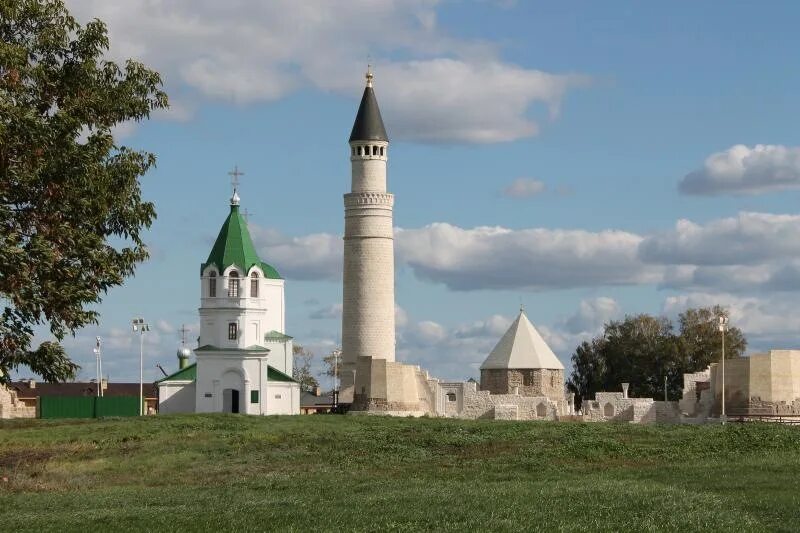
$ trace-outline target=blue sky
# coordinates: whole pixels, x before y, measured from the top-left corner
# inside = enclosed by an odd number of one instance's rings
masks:
[[[261,255],[287,278],[287,332],[321,357],[338,341],[343,200],[350,178],[347,139],[361,93],[367,58],[375,65],[375,89],[391,140],[388,187],[395,195],[399,358],[421,364],[442,378],[470,377],[522,304],[565,364],[578,342],[600,332],[604,321],[639,312],[675,314],[689,305],[726,304],[756,350],[800,345],[794,302],[800,285],[800,216],[796,215],[800,174],[798,39],[794,26],[799,9],[794,2],[561,2],[425,1],[257,2],[68,0],[81,22],[97,16],[109,24],[113,59],[135,57],[163,74],[173,107],[145,123],[120,127],[119,143],[157,153],[159,166],[142,179],[145,196],[155,203],[159,217],[146,238],[153,255],[124,286],[111,290],[100,307],[102,321],[65,344],[91,378],[93,336],[106,338],[106,366],[112,380],[134,380],[138,372],[138,347],[129,331],[130,318],[140,315],[157,325],[146,346],[146,377],[157,378],[156,361],[173,368],[180,324],[197,328],[198,271],[228,210],[229,172],[235,163],[243,170],[241,193]]]

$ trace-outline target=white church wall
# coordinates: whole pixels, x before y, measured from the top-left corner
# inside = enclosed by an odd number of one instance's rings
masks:
[[[268,358],[268,364],[274,368],[288,375],[292,375],[293,369],[293,341],[289,339],[285,341],[273,341],[267,342],[263,345],[270,350]]]
[[[263,331],[262,335],[274,330],[285,334],[284,280],[262,279],[262,287],[264,295],[264,306],[266,310],[263,323]]]
[[[268,383],[266,403],[267,402],[266,414],[271,415],[290,415],[299,414],[300,410],[300,391],[299,384],[288,382],[277,382],[273,381]]]
[[[195,412],[196,393],[195,388],[195,383],[192,381],[173,381],[167,383],[161,382],[158,387],[159,401],[159,413],[167,414],[176,413],[191,413]]]

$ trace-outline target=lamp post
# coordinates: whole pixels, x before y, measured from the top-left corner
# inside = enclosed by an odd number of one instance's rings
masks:
[[[96,339],[96,345],[93,351],[96,357],[97,383],[97,396],[100,397],[103,395],[102,386],[102,373],[101,350],[101,337],[97,336]]]
[[[139,332],[140,336],[140,370],[139,391],[139,395],[140,417],[144,414],[143,380],[143,339],[144,333],[150,330],[150,325],[144,322],[144,318],[136,318],[132,320],[132,328],[133,332]]]
[[[341,349],[337,347],[333,350],[332,354],[334,357],[334,371],[333,404],[333,408],[335,412],[339,404],[338,403],[338,360],[341,353]]]
[[[722,341],[721,368],[721,389],[722,393],[721,404],[721,421],[724,425],[726,420],[725,401],[725,335],[728,325],[728,317],[724,315],[720,315],[718,318],[718,326],[721,333]]]

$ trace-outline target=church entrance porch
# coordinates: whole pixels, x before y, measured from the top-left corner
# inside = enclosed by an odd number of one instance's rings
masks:
[[[236,389],[223,389],[223,412],[228,413],[240,413],[240,391]]]

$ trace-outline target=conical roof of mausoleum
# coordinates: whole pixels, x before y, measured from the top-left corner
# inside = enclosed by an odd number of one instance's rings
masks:
[[[524,310],[520,310],[519,315],[500,340],[480,367],[482,369],[564,369],[563,365],[553,352],[527,317]]]
[[[231,210],[220,231],[206,262],[201,265],[201,272],[211,265],[215,265],[221,272],[230,266],[235,265],[241,268],[246,272],[254,265],[260,267],[266,278],[275,279],[282,279],[276,269],[260,259],[253,244],[246,222],[239,210],[238,202],[231,202]]]

